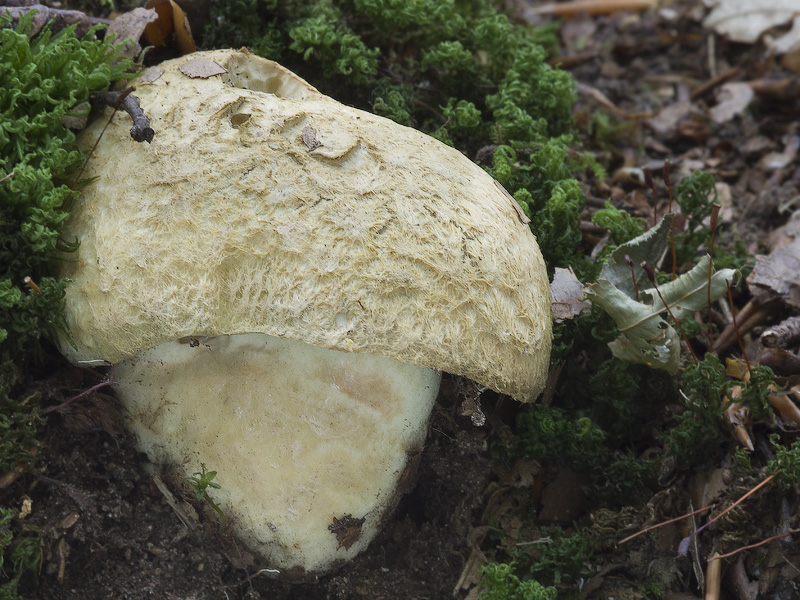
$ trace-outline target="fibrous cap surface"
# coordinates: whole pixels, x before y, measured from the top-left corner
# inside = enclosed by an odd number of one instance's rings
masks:
[[[334,101],[278,65],[243,51],[217,50],[168,61],[133,84],[155,132],[153,144],[135,143],[129,136],[130,119],[118,113],[90,157],[85,176],[97,178],[85,188],[75,206],[65,235],[82,241],[76,261],[66,262],[62,274],[72,280],[67,289],[66,314],[74,346],[64,339],[61,349],[75,362],[101,360],[116,363],[163,342],[183,337],[260,333],[297,340],[325,348],[368,353],[457,374],[523,401],[535,399],[545,382],[551,338],[550,297],[545,267],[533,234],[520,219],[512,200],[483,170],[455,150],[419,132]],[[228,72],[205,78],[187,76],[181,69],[189,60],[212,60]],[[80,136],[88,152],[106,122],[101,117]]]

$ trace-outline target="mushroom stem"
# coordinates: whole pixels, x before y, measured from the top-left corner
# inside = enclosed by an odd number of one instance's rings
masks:
[[[368,354],[335,351],[261,334],[244,334],[164,343],[114,367],[114,377],[120,382],[118,390],[141,448],[158,464],[184,464],[188,475],[204,463],[215,467],[221,487],[214,490],[214,501],[231,522],[238,535],[269,558],[272,565],[284,569],[300,565],[309,571],[322,571],[362,550],[376,534],[379,522],[394,505],[397,484],[406,469],[407,455],[421,450],[427,431],[427,424],[439,386],[439,372]],[[346,529],[331,526],[343,522],[360,524]]]

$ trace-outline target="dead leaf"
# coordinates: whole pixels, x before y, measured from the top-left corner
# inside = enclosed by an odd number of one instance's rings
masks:
[[[590,302],[584,299],[585,295],[583,285],[578,279],[571,268],[567,269],[556,267],[554,277],[550,286],[552,299],[552,312],[554,320],[559,323],[565,320],[572,319],[591,306]]]
[[[673,215],[667,214],[657,226],[615,249],[603,267],[597,281],[586,288],[586,293],[590,301],[604,310],[613,318],[619,329],[619,335],[609,346],[616,357],[629,362],[642,363],[674,373],[680,366],[680,340],[677,332],[671,325],[672,319],[681,319],[706,307],[710,297],[712,302],[725,293],[729,284],[735,286],[740,276],[738,271],[727,269],[714,272],[709,278],[709,255],[703,256],[692,269],[658,288],[646,287],[648,278],[644,269],[639,266],[644,263],[656,265],[666,246]],[[630,265],[635,265],[632,274]]]
[[[772,407],[787,419],[797,425],[800,425],[800,410],[790,397],[788,392],[779,392],[768,396],[768,399]]]
[[[182,73],[192,78],[208,78],[216,75],[220,75],[228,72],[224,67],[213,61],[206,59],[192,59],[183,64],[179,68]]]
[[[508,198],[511,203],[511,205],[515,212],[519,221],[523,224],[527,224],[531,222],[531,220],[524,212],[522,208],[513,196],[495,179],[494,183],[497,188]]]
[[[136,58],[142,53],[142,46],[138,43],[148,24],[158,20],[158,15],[155,10],[140,7],[126,13],[122,14],[113,20],[109,27],[109,33],[117,33],[117,40],[130,40],[123,45],[122,55],[131,58]]]
[[[687,117],[692,107],[692,103],[689,100],[677,102],[663,109],[654,117],[647,120],[645,123],[657,133],[663,135],[667,135],[671,134],[681,120]]]
[[[316,149],[323,145],[318,139],[316,130],[309,126],[305,126],[302,131],[302,139],[307,147],[309,153]]]
[[[747,83],[737,82],[729,82],[721,86],[718,91],[718,104],[709,110],[709,115],[713,121],[720,123],[724,123],[743,113],[753,99],[755,95],[752,89]]]
[[[163,69],[156,67],[150,67],[144,71],[138,78],[138,83],[150,83],[156,80],[163,75]]]
[[[751,417],[749,409],[742,403],[737,401],[741,399],[742,393],[742,387],[738,385],[731,387],[728,395],[723,398],[723,404],[727,421],[740,444],[752,452],[754,447],[750,433],[751,423]]]
[[[767,41],[766,45],[774,53],[781,55],[800,43],[800,14],[797,0],[772,0],[767,3],[755,3],[751,0],[705,0],[705,5],[714,8],[702,23],[705,27],[710,28],[736,42],[754,43],[766,32],[772,28],[792,23],[792,27],[789,32],[772,40]]]
[[[335,534],[338,544],[338,549],[343,547],[348,551],[352,545],[360,539],[362,527],[366,518],[353,518],[351,514],[347,514],[340,519],[333,517],[333,523],[328,526],[328,530]]]
[[[70,529],[80,518],[80,514],[75,511],[71,511],[62,517],[59,521],[56,526],[57,529],[66,530]]]
[[[727,489],[727,485],[724,480],[724,470],[721,468],[715,468],[710,470],[706,470],[694,474],[689,481],[688,489],[693,505],[699,507],[705,507],[715,502]]]
[[[155,9],[158,15],[157,20],[147,25],[146,30],[147,39],[153,46],[166,47],[170,46],[170,36],[174,35],[174,44],[181,55],[189,54],[195,51],[196,47],[193,39],[188,21],[184,13],[177,3],[172,0],[149,0],[145,7],[149,9]]]
[[[744,564],[744,557],[745,553],[740,553],[735,564],[731,567],[725,570],[724,577],[725,582],[728,588],[732,590],[733,597],[743,600],[755,600],[759,595],[759,581],[750,579]]]
[[[798,150],[800,147],[800,136],[790,135],[786,146],[782,152],[772,152],[765,154],[759,162],[759,166],[766,170],[773,170],[786,168],[796,159]]]
[[[774,296],[778,296],[793,307],[800,308],[800,238],[795,238],[792,242],[778,247],[768,256],[757,256],[754,268],[748,279],[748,284],[769,292]]]
[[[726,376],[742,381],[749,381],[750,373],[750,368],[746,361],[740,358],[734,358],[730,357],[726,359]]]
[[[771,232],[768,236],[766,242],[766,246],[771,252],[782,246],[792,243],[793,240],[800,238],[800,211],[795,211],[789,218],[787,223]]]
[[[73,108],[62,118],[62,126],[75,130],[82,130],[86,127],[91,107],[88,102],[84,102]]]
[[[58,543],[57,547],[57,551],[59,559],[58,580],[62,584],[65,576],[66,560],[70,552],[70,548],[65,538],[61,538]]]
[[[18,516],[19,519],[24,519],[31,514],[32,508],[32,499],[26,495],[27,496],[23,496],[22,504]]]

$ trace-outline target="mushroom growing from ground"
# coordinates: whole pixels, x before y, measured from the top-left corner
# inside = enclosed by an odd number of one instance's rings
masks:
[[[213,496],[240,538],[277,568],[322,573],[366,548],[403,488],[411,458],[422,449],[442,370],[526,402],[534,400],[545,383],[551,340],[550,297],[545,267],[536,242],[517,204],[489,175],[458,152],[421,133],[334,101],[279,65],[243,51],[219,50],[178,58],[144,72],[133,84],[156,133],[152,145],[131,141],[124,115],[117,115],[90,156],[85,176],[93,178],[74,205],[65,235],[81,240],[77,259],[64,262],[62,276],[69,278],[65,307],[70,338],[61,340],[62,352],[76,364],[110,363],[137,444],[156,463],[184,466],[189,474],[203,463],[219,473]],[[81,134],[83,147],[90,151],[106,122],[109,112]]]

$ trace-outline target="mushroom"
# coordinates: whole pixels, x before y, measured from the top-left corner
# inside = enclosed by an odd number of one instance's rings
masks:
[[[278,64],[242,51],[218,50],[177,58],[145,71],[133,85],[156,133],[151,145],[133,142],[121,115],[100,135],[110,113],[96,120],[79,138],[90,156],[85,174],[92,179],[75,203],[64,235],[80,239],[78,255],[64,262],[61,275],[69,279],[64,306],[70,335],[59,341],[62,352],[76,364],[111,363],[130,430],[154,464],[183,465],[189,474],[203,463],[218,472],[213,498],[242,540],[276,567],[321,574],[366,548],[409,480],[409,471],[424,442],[442,370],[525,402],[534,400],[545,383],[551,340],[550,297],[545,267],[535,239],[512,197],[480,168],[455,150],[417,131],[336,102]]]

